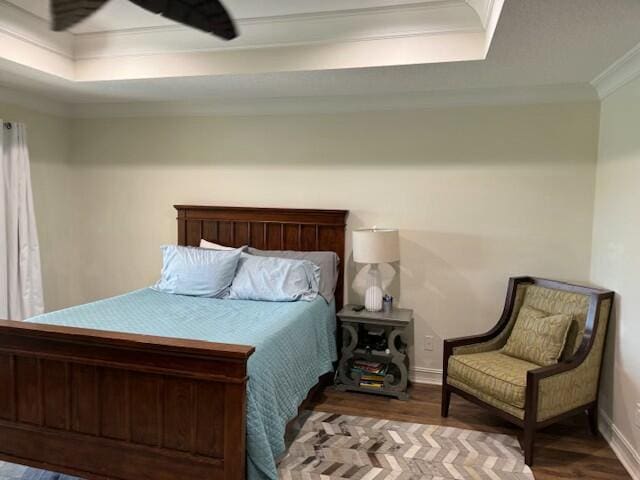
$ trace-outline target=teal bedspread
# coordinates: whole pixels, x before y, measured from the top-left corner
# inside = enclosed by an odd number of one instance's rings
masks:
[[[335,341],[335,307],[333,303],[329,305],[320,297],[311,302],[265,302],[188,297],[157,292],[151,289],[144,289],[120,296],[30,318],[30,322],[217,342],[253,345],[257,349],[248,362],[247,431],[247,474],[249,480],[277,479],[276,460],[285,450],[284,436],[286,423],[297,414],[297,408],[322,374],[330,371],[337,356]]]

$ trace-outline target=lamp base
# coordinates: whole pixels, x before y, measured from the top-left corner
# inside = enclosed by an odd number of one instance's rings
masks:
[[[367,311],[374,312],[378,312],[382,310],[383,306],[383,289],[382,289],[380,272],[377,264],[371,264],[368,274],[367,283],[367,287],[365,293],[365,307]]]
[[[383,293],[381,288],[376,286],[372,286],[366,290],[365,299],[365,307],[367,311],[373,312],[377,312],[382,311],[383,305],[382,299],[383,297]]]

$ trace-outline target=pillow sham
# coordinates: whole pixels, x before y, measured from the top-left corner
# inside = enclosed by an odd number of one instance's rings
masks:
[[[228,251],[235,250],[235,248],[221,245],[213,242],[210,242],[204,239],[201,239],[199,247],[202,248],[221,251]]]
[[[237,271],[229,292],[228,298],[234,299],[287,302],[300,300],[309,301],[313,300],[317,297],[320,274],[320,270],[318,266],[306,260],[298,260],[273,257],[264,257],[242,254],[239,261]]]
[[[502,350],[504,354],[543,366],[556,364],[564,349],[568,331],[573,317],[565,314],[550,314],[528,306],[522,306],[519,312],[515,324],[506,344]]]
[[[227,251],[220,251],[170,245],[161,247],[163,255],[163,265],[160,279],[153,288],[160,292],[183,295],[218,298],[224,298],[228,293],[229,288],[233,280],[241,253],[240,248]]]
[[[320,268],[319,293],[329,304],[333,300],[338,278],[338,269],[340,260],[338,256],[335,252],[321,251],[301,251],[279,250],[260,250],[255,248],[249,247],[246,252],[256,256],[284,258],[309,261]]]

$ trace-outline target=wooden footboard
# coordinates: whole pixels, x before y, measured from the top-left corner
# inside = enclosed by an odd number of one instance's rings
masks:
[[[240,480],[245,477],[245,443],[247,362],[254,349],[249,346],[220,344],[6,321],[0,321],[0,459],[7,461],[75,475],[88,479],[149,480],[219,479]]]

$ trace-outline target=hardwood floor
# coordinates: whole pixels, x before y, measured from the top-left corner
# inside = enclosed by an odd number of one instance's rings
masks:
[[[423,385],[413,385],[410,391],[412,398],[408,401],[401,401],[379,396],[354,393],[340,392],[330,386],[320,390],[302,408],[352,415],[385,418],[418,423],[444,425],[483,431],[506,433],[520,436],[520,430],[486,411],[454,395],[451,402],[450,417],[440,418],[440,390],[439,386]],[[589,433],[586,415],[575,417],[540,431],[536,440],[535,461],[533,469],[536,480],[568,479],[597,480],[629,479],[631,478],[608,445],[601,436],[595,437]]]

